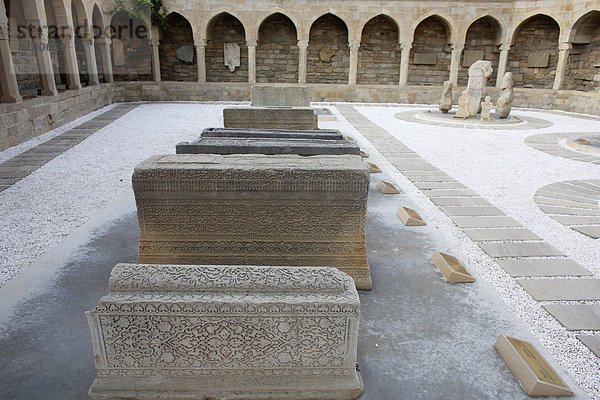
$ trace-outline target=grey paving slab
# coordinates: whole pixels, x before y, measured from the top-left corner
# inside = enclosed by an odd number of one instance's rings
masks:
[[[565,258],[557,259],[548,258],[546,259],[535,259],[528,258],[524,259],[504,259],[495,261],[511,276],[516,277],[573,276],[592,276],[593,273],[571,260]]]
[[[517,279],[516,281],[531,295],[534,300],[541,301],[591,301],[600,300],[600,279]]]
[[[12,185],[0,185],[0,192],[1,192],[9,188]]]
[[[513,227],[521,227],[521,224],[509,217],[494,217],[460,216],[454,216],[450,218],[458,227],[463,228],[493,228],[504,227],[508,228]]]
[[[540,207],[541,210],[548,214],[563,215],[570,215],[593,216],[600,216],[600,211],[598,210],[583,209],[579,208],[563,207],[541,206]]]
[[[600,197],[600,186],[596,185],[589,181],[570,181],[569,184],[577,187],[590,189],[596,191]]]
[[[484,199],[480,197],[437,197],[435,198],[431,198],[431,201],[435,204],[439,206],[460,206],[464,207],[479,206],[493,206]]]
[[[0,179],[21,179],[27,176],[32,173],[29,171],[20,171],[12,170],[12,171],[4,169],[0,169]]]
[[[416,187],[420,189],[467,189],[467,187],[457,181],[452,181],[450,182],[412,182]]]
[[[20,180],[22,178],[0,178],[0,185],[4,186],[9,185],[7,186],[12,185]]]
[[[439,174],[435,175],[425,175],[411,176],[407,176],[411,181],[416,182],[457,182],[454,178],[447,175],[442,175]]]
[[[555,190],[558,189],[570,192],[576,195],[580,195],[585,197],[594,196],[599,196],[600,194],[597,190],[580,187],[575,186],[569,183],[570,181],[562,182],[551,185]]]
[[[430,165],[426,164],[421,164],[411,163],[411,164],[396,162],[392,159],[388,158],[388,159],[394,166],[394,167],[403,172],[406,171],[425,172],[429,171],[430,172],[438,171],[438,169]]]
[[[538,236],[526,229],[464,229],[463,232],[473,240],[476,241],[507,241],[530,240],[541,240]]]
[[[548,197],[549,198],[562,199],[577,202],[592,204],[597,205],[598,203],[592,199],[566,195],[562,193],[559,193],[545,190],[541,190],[536,193],[536,196]]]
[[[501,216],[505,215],[502,211],[495,207],[491,206],[487,207],[483,206],[464,206],[466,207],[458,206],[453,207],[449,206],[443,206],[439,208],[447,215],[450,216]]]
[[[596,216],[559,216],[555,215],[557,216],[552,216],[552,218],[564,225],[570,226],[575,225],[600,225],[600,217]]]
[[[582,335],[575,336],[598,357],[600,358],[600,336]]]
[[[573,305],[555,304],[545,305],[542,307],[561,323],[568,330],[600,330],[600,304],[591,305],[571,304]]]
[[[556,256],[562,256],[564,254],[554,247],[546,243],[541,242],[520,242],[502,243],[495,242],[491,243],[477,243],[488,255],[495,258],[512,257],[533,257]]]
[[[452,197],[454,196],[459,197],[463,196],[468,197],[479,197],[478,194],[469,189],[433,189],[429,190],[422,190],[422,193],[429,197]]]
[[[596,239],[600,238],[600,225],[592,225],[588,226],[580,226],[582,227],[573,226],[570,228],[592,238]]]
[[[592,203],[587,203],[577,202],[566,200],[548,198],[537,196],[535,198],[536,203],[540,205],[555,206],[569,207],[589,209],[594,210],[598,210],[599,208],[598,206]]]

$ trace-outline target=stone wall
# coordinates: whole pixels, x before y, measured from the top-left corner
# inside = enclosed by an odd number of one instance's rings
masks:
[[[105,81],[104,72],[104,68],[101,49],[99,45],[96,43],[94,44],[95,50],[96,63],[98,74],[98,78],[100,83],[104,83]]]
[[[488,83],[493,86],[496,82],[499,58],[500,52],[497,39],[501,32],[497,24],[490,18],[482,18],[473,23],[467,32],[465,45],[461,61],[459,72],[459,85],[467,86],[468,80],[468,72],[469,66],[463,66],[466,53],[470,51],[483,51],[483,60],[492,61],[493,74],[488,79]]]
[[[206,80],[209,82],[248,82],[248,50],[246,44],[245,31],[241,22],[237,19],[229,14],[223,14],[212,20],[209,30],[207,44],[205,51],[206,63]],[[230,72],[229,68],[224,65],[224,43],[237,43],[240,48],[240,66],[234,72]]]
[[[87,60],[82,40],[79,38],[75,38],[74,43],[75,41],[75,46],[78,66],[80,79],[81,84],[85,86],[89,85],[89,77],[87,65]]]
[[[361,44],[359,49],[358,64],[357,83],[362,84],[374,84],[395,85],[399,83],[400,62],[401,54],[398,39],[398,30],[394,22],[385,16],[377,16],[369,21],[365,26],[362,33]]]
[[[592,43],[588,44],[584,44],[574,45],[570,53],[569,61],[565,76],[564,89],[571,90],[576,90],[589,92],[596,91],[600,88],[600,35],[597,35]]]
[[[120,66],[115,66],[115,57],[113,53],[113,72],[115,81],[149,81],[153,79],[152,72],[152,60],[148,29],[142,21],[136,19],[132,20],[126,15],[121,13],[114,16],[112,20],[112,26],[122,31],[114,38],[122,41],[124,53],[124,65]],[[113,42],[113,51],[115,46]]]
[[[297,45],[297,34],[296,29],[292,21],[287,17],[281,14],[275,14],[263,22],[260,28],[258,43],[256,50],[256,76],[257,82],[264,83],[298,83],[299,53]]]
[[[439,20],[431,16],[417,26],[415,32],[413,46],[411,51],[408,83],[414,85],[432,86],[433,85],[442,85],[444,81],[449,79],[451,56],[451,50],[445,28]],[[419,60],[423,54],[427,57],[434,57],[430,60]],[[422,62],[431,62],[431,64],[426,64]]]
[[[347,83],[349,75],[349,59],[350,53],[348,43],[348,29],[342,20],[331,14],[328,14],[315,21],[310,31],[310,37],[307,52],[307,83],[313,83],[334,84]]]
[[[539,15],[526,22],[516,33],[516,37],[514,45],[509,53],[509,63],[506,71],[513,72],[515,87],[536,88],[552,88],[554,82],[558,57],[558,42],[560,29],[556,22],[549,17]],[[535,53],[539,54],[541,52],[548,52],[549,55],[547,67],[529,67],[530,57]]]
[[[172,81],[182,81],[193,82],[198,80],[198,72],[197,59],[193,36],[192,27],[186,19],[178,14],[174,13],[169,15],[168,20],[168,28],[161,32],[159,52],[161,75],[161,80]],[[177,58],[177,51],[183,46],[191,46],[193,54],[193,63],[185,62]]]
[[[12,56],[19,89],[22,95],[26,95],[36,92],[36,89],[41,88],[41,81],[39,75],[39,71],[35,54],[33,41],[28,37],[21,39],[11,39],[11,43],[14,42],[13,47],[14,51],[11,52]]]

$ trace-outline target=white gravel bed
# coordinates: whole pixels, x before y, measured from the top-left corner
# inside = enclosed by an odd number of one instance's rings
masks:
[[[143,160],[155,154],[166,153],[175,153],[175,146],[178,142],[191,140],[199,135],[203,127],[222,126],[222,106],[191,104],[146,104],[140,106],[53,160],[0,194],[0,288],[77,228],[81,226],[101,209],[131,186],[131,177],[134,167]],[[32,145],[28,142],[22,148]]]
[[[598,245],[549,218],[534,205],[533,196],[539,187],[559,180],[584,179],[600,176],[597,167],[589,169],[589,165],[551,156],[529,148],[522,141],[531,131],[484,131],[415,124],[397,120],[392,116],[400,108],[376,107],[356,107],[359,111],[388,130],[427,160],[468,186],[543,238],[561,249],[574,259],[598,273]],[[335,114],[340,121],[336,124],[321,124],[323,128],[336,126],[355,137],[360,147],[370,155],[369,160],[379,165],[418,206],[427,223],[444,232],[451,246],[447,250],[465,261],[472,272],[488,283],[514,314],[523,322],[577,384],[593,399],[600,399],[600,363],[597,357],[575,337],[579,332],[569,332],[542,308],[542,304],[534,300],[491,258],[485,253],[403,175],[399,172],[335,109]],[[572,118],[535,112],[535,116],[552,120],[556,126],[535,132],[541,133],[564,129],[590,130],[599,129],[598,123],[587,121],[578,125]]]

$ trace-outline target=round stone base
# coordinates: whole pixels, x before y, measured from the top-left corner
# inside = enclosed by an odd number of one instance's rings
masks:
[[[581,153],[595,155],[600,155],[600,134],[596,133],[592,133],[590,134],[578,135],[569,137],[565,139],[563,145],[570,149]]]

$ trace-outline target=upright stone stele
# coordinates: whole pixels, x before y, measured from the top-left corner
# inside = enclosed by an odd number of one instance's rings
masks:
[[[95,309],[86,313],[91,332],[97,375],[89,393],[93,400],[124,399],[169,399],[174,400],[207,399],[215,400],[234,399],[355,399],[362,393],[363,385],[357,367],[357,349],[360,303],[354,284],[349,276],[333,268],[313,268],[119,264],[112,271],[109,282],[109,294],[102,298]]]
[[[497,102],[496,109],[496,115],[502,119],[506,119],[510,115],[514,98],[514,92],[513,87],[514,83],[513,76],[512,72],[507,72],[503,78],[501,90],[501,94]]]
[[[447,114],[452,108],[452,93],[453,85],[451,81],[445,81],[443,87],[443,92],[440,100],[439,109],[442,113]]]
[[[460,118],[464,119],[469,118],[470,115],[469,110],[469,104],[470,100],[469,93],[467,89],[465,89],[462,93],[458,100],[458,109],[456,113],[453,117],[454,118]]]
[[[311,93],[310,87],[304,86],[284,86],[286,87],[270,85],[253,85],[251,88],[251,107],[310,107]]]
[[[480,119],[483,121],[493,121],[493,119],[491,115],[493,104],[490,96],[486,96],[485,100],[481,105],[481,112]]]
[[[488,79],[491,75],[493,71],[492,65],[490,61],[478,60],[469,68],[469,78],[467,87],[469,98],[469,116],[477,116],[481,109],[481,103],[484,97]]]
[[[372,287],[366,250],[365,230],[368,192],[370,176],[366,166],[359,155],[314,156],[237,154],[233,155],[195,154],[153,156],[135,168],[133,179],[140,229],[139,262],[157,264],[332,266],[346,272],[355,280],[358,289],[368,289]]]

